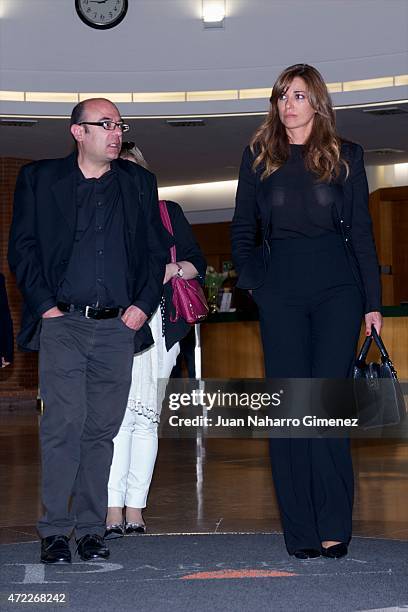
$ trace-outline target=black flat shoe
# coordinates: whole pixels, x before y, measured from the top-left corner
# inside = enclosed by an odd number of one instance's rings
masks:
[[[322,556],[327,558],[336,559],[344,557],[348,554],[348,546],[344,543],[338,543],[340,544],[333,545],[327,548],[322,547]]]
[[[146,525],[142,523],[127,522],[126,520],[125,527],[125,532],[128,536],[129,535],[137,533],[138,534],[142,534],[146,533]]]
[[[303,549],[299,549],[293,553],[296,558],[301,559],[312,559],[317,558],[321,556],[321,552],[319,550],[311,548],[307,548]]]
[[[85,561],[93,559],[107,559],[110,553],[108,548],[104,542],[104,538],[98,535],[94,534],[86,534],[77,541],[77,552],[81,559]]]
[[[125,534],[125,526],[122,522],[118,524],[114,524],[108,525],[107,524],[105,533],[104,538],[108,540],[123,537]]]
[[[71,563],[71,554],[69,546],[69,541],[67,537],[63,535],[55,535],[41,539],[41,562],[47,564],[66,564]]]

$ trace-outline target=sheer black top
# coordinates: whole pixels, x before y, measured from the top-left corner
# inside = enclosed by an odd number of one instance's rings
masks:
[[[306,169],[303,158],[304,145],[290,145],[290,156],[287,162],[267,179],[270,183],[266,198],[268,207],[270,207],[270,228],[269,237],[273,239],[308,237],[312,238],[336,231],[336,220],[332,194],[329,186],[318,180],[315,175]]]

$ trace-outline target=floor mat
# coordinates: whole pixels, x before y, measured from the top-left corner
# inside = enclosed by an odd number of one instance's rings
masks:
[[[109,541],[111,556],[107,562],[83,562],[74,554],[72,565],[46,566],[39,563],[39,541],[0,545],[1,565],[1,610],[31,609],[42,610],[99,610],[103,611],[134,610],[139,612],[206,611],[290,611],[306,610],[355,611],[405,608],[408,604],[408,543],[400,541],[354,537],[347,557],[339,560],[323,559],[301,561],[287,555],[282,536],[273,534],[195,534],[189,535],[155,535],[133,536]]]

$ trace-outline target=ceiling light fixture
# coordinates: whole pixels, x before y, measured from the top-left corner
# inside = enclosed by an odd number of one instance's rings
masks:
[[[186,92],[186,101],[190,102],[199,101],[229,100],[238,99],[238,90],[214,90],[212,91],[192,91]]]
[[[81,102],[88,99],[93,98],[104,98],[109,100],[114,103],[132,103],[132,94],[128,92],[124,93],[104,93],[88,92],[86,93],[79,93],[79,101]]]
[[[24,102],[25,100],[25,92],[21,91],[0,91],[0,101],[13,101]]]
[[[151,92],[147,93],[139,92],[135,92],[132,94],[133,102],[136,103],[151,103],[174,102],[186,102],[186,96],[185,92]]]
[[[205,29],[210,28],[224,28],[225,23],[226,9],[226,0],[202,0],[202,18]]]
[[[368,79],[348,81],[343,82],[343,91],[350,91],[365,90],[382,88],[391,87],[394,85],[394,80],[392,76],[387,77],[383,77]]]
[[[62,102],[71,103],[78,103],[78,93],[60,92],[25,92],[25,102],[49,102],[64,103]]]

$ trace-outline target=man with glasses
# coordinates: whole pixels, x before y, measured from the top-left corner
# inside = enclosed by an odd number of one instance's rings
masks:
[[[40,389],[45,408],[40,427],[42,459],[42,494],[44,513],[37,526],[42,539],[41,561],[45,563],[70,563],[69,537],[74,529],[78,553],[83,560],[108,558],[109,551],[104,542],[107,485],[113,449],[112,441],[119,429],[125,411],[131,379],[133,355],[153,343],[147,320],[160,301],[167,251],[158,209],[155,176],[138,165],[119,159],[123,133],[130,128],[122,120],[117,107],[107,99],[89,99],[77,105],[71,115],[71,132],[78,150],[67,158],[33,162],[23,167],[17,180],[9,249],[9,262],[24,297],[24,311],[18,343],[25,350],[40,350],[39,363]]]

